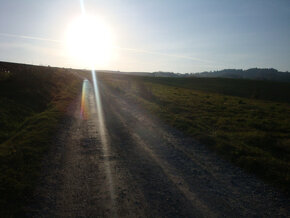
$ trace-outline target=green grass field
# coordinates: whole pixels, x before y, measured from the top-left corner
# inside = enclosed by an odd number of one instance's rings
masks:
[[[290,185],[290,106],[290,84],[273,82],[229,79],[169,78],[140,77],[104,74],[99,76],[109,86],[133,101],[143,105],[150,111],[159,116],[162,120],[207,145],[227,159],[246,170],[257,175],[267,181],[288,192]]]
[[[63,118],[68,115],[66,109],[75,97],[81,87],[81,79],[75,76],[65,69],[43,67],[6,63],[0,63],[0,71],[6,71],[0,78],[0,173],[0,217],[23,216],[25,205],[30,198],[38,178],[41,167],[41,162],[44,156],[53,144],[52,137],[57,131],[58,125]]]

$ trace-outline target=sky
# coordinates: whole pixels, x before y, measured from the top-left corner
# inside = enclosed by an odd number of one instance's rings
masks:
[[[112,31],[115,49],[109,62],[102,69],[110,70],[152,72],[159,71],[186,73],[216,70],[232,68],[245,69],[254,67],[267,68],[275,68],[282,71],[290,71],[290,0],[148,0],[83,0],[86,12],[101,18]],[[68,56],[64,41],[68,24],[81,14],[81,5],[79,0],[0,0],[0,61],[6,61],[42,65],[78,68],[87,68],[87,66]]]

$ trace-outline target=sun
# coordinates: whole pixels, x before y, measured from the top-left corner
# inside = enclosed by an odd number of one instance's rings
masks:
[[[94,69],[97,67],[102,67],[107,65],[112,56],[113,50],[113,40],[111,31],[107,25],[100,19],[94,16],[90,15],[82,15],[74,20],[68,25],[66,37],[67,50],[68,50],[70,56],[71,56],[82,65],[86,67],[90,67]]]

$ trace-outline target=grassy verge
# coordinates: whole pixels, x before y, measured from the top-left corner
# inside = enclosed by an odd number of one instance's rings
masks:
[[[206,91],[201,91],[201,88],[194,89],[193,85],[189,88],[183,88],[178,79],[174,87],[173,79],[170,78],[170,85],[164,83],[163,80],[159,83],[157,78],[151,78],[116,76],[103,74],[102,78],[105,83],[125,96],[130,99],[145,106],[149,111],[153,112],[166,122],[214,149],[224,157],[246,170],[257,175],[266,181],[275,185],[289,193],[290,181],[290,107],[289,103],[260,100],[220,94],[220,92]],[[209,89],[214,89],[208,83],[203,79],[204,90]],[[264,83],[264,89],[267,89],[269,83]],[[239,88],[247,89],[247,86]],[[247,95],[252,96],[249,92]],[[282,90],[286,87],[282,86]]]
[[[51,138],[55,133],[62,118],[67,115],[66,110],[80,89],[81,80],[66,70],[55,68],[49,68],[14,64],[0,63],[0,66],[9,70],[11,76],[4,80],[0,81],[0,100],[3,104],[0,105],[1,124],[0,131],[0,217],[7,217],[24,216],[26,204],[30,198],[40,172],[42,159],[53,143]]]

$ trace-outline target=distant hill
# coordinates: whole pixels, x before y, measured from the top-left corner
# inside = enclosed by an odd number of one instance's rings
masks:
[[[268,80],[286,82],[290,82],[290,73],[288,72],[281,72],[277,70],[272,68],[268,69],[258,68],[252,68],[247,70],[235,69],[226,69],[219,71],[204,72],[200,73],[191,74],[191,76],[198,77],[207,77],[216,78],[220,77],[225,78],[249,79],[260,80]]]
[[[150,73],[146,72],[129,72],[111,71],[111,73],[115,73],[131,75],[145,76],[156,77],[191,77],[214,78],[224,78],[241,79],[264,80],[276,81],[283,82],[290,82],[290,73],[288,72],[282,72],[272,68],[252,68],[247,70],[237,69],[226,69],[218,71],[209,71],[198,73],[186,73],[184,74],[171,72],[167,72],[159,71]]]

